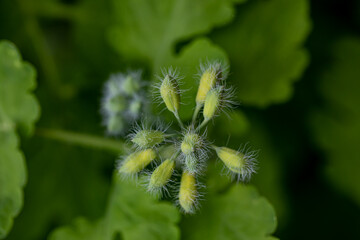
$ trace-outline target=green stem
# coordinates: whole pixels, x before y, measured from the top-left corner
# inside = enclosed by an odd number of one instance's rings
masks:
[[[177,120],[181,128],[184,128],[184,126],[181,120],[177,111],[175,112],[174,113],[175,117]]]
[[[209,119],[204,119],[202,123],[197,127],[196,131],[199,131],[200,130],[208,123]]]
[[[194,124],[198,115],[199,112],[202,106],[202,104],[198,104],[197,102],[196,106],[192,119],[192,124]]]
[[[220,148],[216,146],[212,144],[212,145],[209,146],[214,149],[216,151],[217,148]]]
[[[36,135],[46,138],[50,139],[64,142],[85,147],[107,150],[111,152],[118,153],[126,151],[129,147],[122,141],[115,140],[97,136],[86,134],[68,131],[56,129],[49,129],[38,128],[36,131]]]

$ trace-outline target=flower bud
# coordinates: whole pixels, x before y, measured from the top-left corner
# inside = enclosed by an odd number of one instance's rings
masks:
[[[167,74],[164,78],[160,87],[160,93],[163,100],[168,110],[174,113],[178,112],[180,105],[180,97],[178,83],[177,83],[175,78]]]
[[[242,154],[242,153],[226,147],[216,147],[215,149],[218,156],[228,168],[232,171],[236,173],[241,173],[245,165],[245,161],[244,154]]]
[[[210,67],[205,71],[203,73],[201,77],[199,86],[196,98],[196,103],[198,104],[202,104],[205,100],[206,96],[210,89],[214,87],[217,81],[216,70]]]
[[[196,102],[197,106],[199,106],[200,109],[205,100],[207,94],[220,80],[224,80],[227,76],[227,70],[228,66],[224,63],[219,61],[214,61],[216,62],[211,62],[205,65],[206,66],[201,66],[201,71],[202,71],[201,75],[200,82],[196,98]]]
[[[148,130],[144,129],[139,131],[132,137],[131,141],[137,145],[138,147],[142,149],[151,148],[163,142],[165,138],[164,133],[160,131],[156,130]]]
[[[195,175],[190,173],[186,171],[184,171],[182,175],[179,194],[179,201],[180,205],[182,208],[186,213],[193,213],[196,207],[196,199],[197,195],[196,182]]]
[[[214,117],[214,116],[216,112],[219,108],[220,107],[221,95],[223,88],[224,87],[221,86],[214,88],[209,91],[206,96],[204,106],[203,115],[205,119],[207,121]]]
[[[149,185],[148,189],[151,190],[153,190],[161,188],[165,186],[168,182],[173,173],[175,166],[175,161],[171,160],[172,159],[167,159],[157,167],[154,171],[151,176]]]
[[[252,174],[256,172],[256,158],[257,152],[255,151],[251,151],[244,154],[238,151],[225,147],[217,147],[213,146],[216,151],[218,156],[228,169],[233,173],[233,177],[237,175],[237,179],[243,181],[248,180],[251,176]]]
[[[145,168],[149,163],[155,159],[156,155],[155,151],[151,149],[147,149],[145,150],[139,151],[131,154],[125,159],[119,170],[119,172],[127,174],[135,174],[139,172]]]
[[[186,155],[193,153],[200,145],[201,147],[201,139],[199,135],[195,133],[190,132],[185,134],[183,139],[181,143],[181,151]]]

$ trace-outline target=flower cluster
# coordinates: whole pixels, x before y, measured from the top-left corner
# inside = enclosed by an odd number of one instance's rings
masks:
[[[149,127],[145,124],[137,126],[129,138],[135,148],[134,152],[119,161],[118,171],[125,176],[136,176],[140,173],[147,175],[147,188],[149,192],[160,194],[169,193],[167,186],[173,186],[176,190],[177,201],[184,213],[194,213],[198,206],[200,184],[197,177],[203,173],[211,151],[215,152],[230,174],[239,181],[247,181],[255,171],[256,165],[255,152],[236,150],[211,144],[207,139],[205,126],[215,117],[233,105],[231,98],[233,94],[232,89],[226,87],[225,82],[227,75],[227,67],[218,61],[208,63],[200,68],[200,80],[196,98],[196,105],[193,116],[192,121],[186,124],[180,119],[179,112],[181,101],[180,78],[178,73],[171,69],[164,72],[157,90],[159,97],[163,102],[168,110],[173,113],[181,130],[177,132],[171,132],[170,127]],[[173,150],[163,158],[161,153],[165,147]],[[173,179],[180,179],[180,187]],[[181,176],[176,176],[175,171],[181,171]]]
[[[111,75],[109,79],[105,84],[101,110],[103,117],[103,122],[107,129],[107,133],[110,135],[118,135],[123,134],[128,126],[135,121],[138,120],[146,102],[145,99],[144,82],[141,77],[141,71],[130,71],[126,73],[120,73]]]

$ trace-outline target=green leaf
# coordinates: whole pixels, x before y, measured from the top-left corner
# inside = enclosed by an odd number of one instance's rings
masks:
[[[23,200],[23,188],[26,182],[26,169],[23,155],[19,148],[19,140],[15,130],[20,127],[27,133],[32,133],[35,121],[39,115],[39,108],[36,98],[29,92],[35,88],[35,71],[32,66],[22,61],[19,53],[15,46],[11,43],[6,41],[0,41],[0,187],[0,238],[4,238],[12,227],[13,223],[13,218],[17,216],[22,208]]]
[[[245,104],[264,107],[274,103],[278,103],[286,101],[291,97],[293,89],[293,82],[299,78],[308,63],[308,56],[307,52],[302,45],[309,32],[310,26],[309,13],[307,0],[296,0],[292,1],[284,0],[269,0],[265,1],[257,0],[253,0],[241,7],[234,22],[212,34],[212,39],[228,53],[231,64],[231,79],[237,86],[239,99]]]
[[[197,35],[209,32],[212,28],[226,24],[234,17],[233,1],[203,0],[169,0],[171,1],[156,0],[151,2],[144,0],[132,0],[122,1],[114,0],[113,10],[116,23],[109,31],[109,40],[118,52],[124,57],[142,61],[148,63],[155,69],[159,68],[165,63],[167,59],[171,59],[175,54],[175,44],[181,40],[185,40]]]
[[[314,132],[316,142],[319,147],[323,149],[328,162],[326,173],[332,182],[344,193],[351,197],[360,205],[360,190],[359,186],[360,178],[359,172],[360,166],[360,154],[359,150],[360,134],[360,112],[359,108],[360,98],[359,92],[360,86],[360,70],[359,66],[360,58],[360,38],[348,37],[337,41],[334,45],[334,49],[332,54],[333,60],[331,65],[327,67],[325,72],[321,75],[319,83],[319,89],[326,103],[325,108],[316,109],[311,116],[311,121]]]
[[[19,53],[15,46],[11,43],[6,41],[1,41],[0,45],[0,107],[3,111],[3,114],[7,115],[12,122],[18,127],[22,128],[28,133],[32,133],[35,121],[39,116],[39,106],[36,99],[30,92],[35,89],[36,85],[35,77],[37,76],[34,68],[30,64],[23,62]]]
[[[97,222],[93,224],[82,218],[76,220],[75,225],[68,227],[63,227],[56,230],[50,235],[50,240],[79,240],[84,239],[88,240],[92,239],[101,240],[111,240],[120,235],[122,239],[130,240],[135,239],[179,239],[179,230],[175,224],[179,221],[179,214],[177,209],[169,203],[161,202],[156,201],[142,189],[137,187],[135,183],[121,180],[116,175],[113,180],[113,190],[109,200],[108,207],[104,217]]]
[[[7,123],[4,119],[2,114],[0,114],[0,127],[1,125],[0,134],[0,187],[0,237],[1,239],[5,237],[13,225],[13,218],[17,216],[22,208],[23,200],[23,193],[22,191],[26,181],[26,172],[24,158],[18,147],[19,142],[14,129],[10,127],[5,127]]]
[[[203,206],[200,213],[194,216],[184,218],[182,222],[183,238],[188,240],[203,239],[223,239],[227,240],[234,239],[260,240],[261,239],[274,239],[270,236],[275,230],[277,222],[274,210],[267,200],[259,195],[259,194],[253,186],[247,186],[240,184],[233,186],[223,194],[211,193],[206,197],[206,201]]]

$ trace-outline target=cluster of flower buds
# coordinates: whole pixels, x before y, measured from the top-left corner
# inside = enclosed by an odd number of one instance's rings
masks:
[[[157,90],[159,97],[163,102],[168,110],[173,113],[179,125],[180,131],[169,133],[169,128],[138,126],[129,138],[135,147],[134,152],[119,161],[118,171],[124,176],[136,176],[140,173],[147,173],[147,188],[149,192],[160,194],[169,193],[167,186],[173,186],[178,204],[185,213],[193,213],[197,209],[200,193],[198,177],[203,173],[211,151],[215,152],[224,165],[230,175],[238,181],[248,181],[256,169],[256,152],[237,150],[213,145],[207,140],[205,127],[209,121],[233,105],[231,98],[233,94],[232,89],[225,86],[225,80],[227,76],[227,67],[218,61],[208,63],[200,68],[200,81],[196,98],[196,105],[193,116],[192,121],[186,124],[180,119],[179,112],[181,101],[180,78],[178,73],[171,69],[164,72]],[[171,148],[172,152],[164,158],[161,153],[164,148]],[[180,186],[176,184],[176,179],[180,179]],[[176,175],[175,172],[182,172]]]
[[[142,79],[142,75],[141,71],[130,71],[126,73],[120,73],[111,75],[109,79],[105,84],[101,110],[103,117],[103,123],[106,127],[107,133],[110,135],[118,135],[123,134],[128,126],[135,121],[138,120],[146,102],[145,99],[144,82]]]

